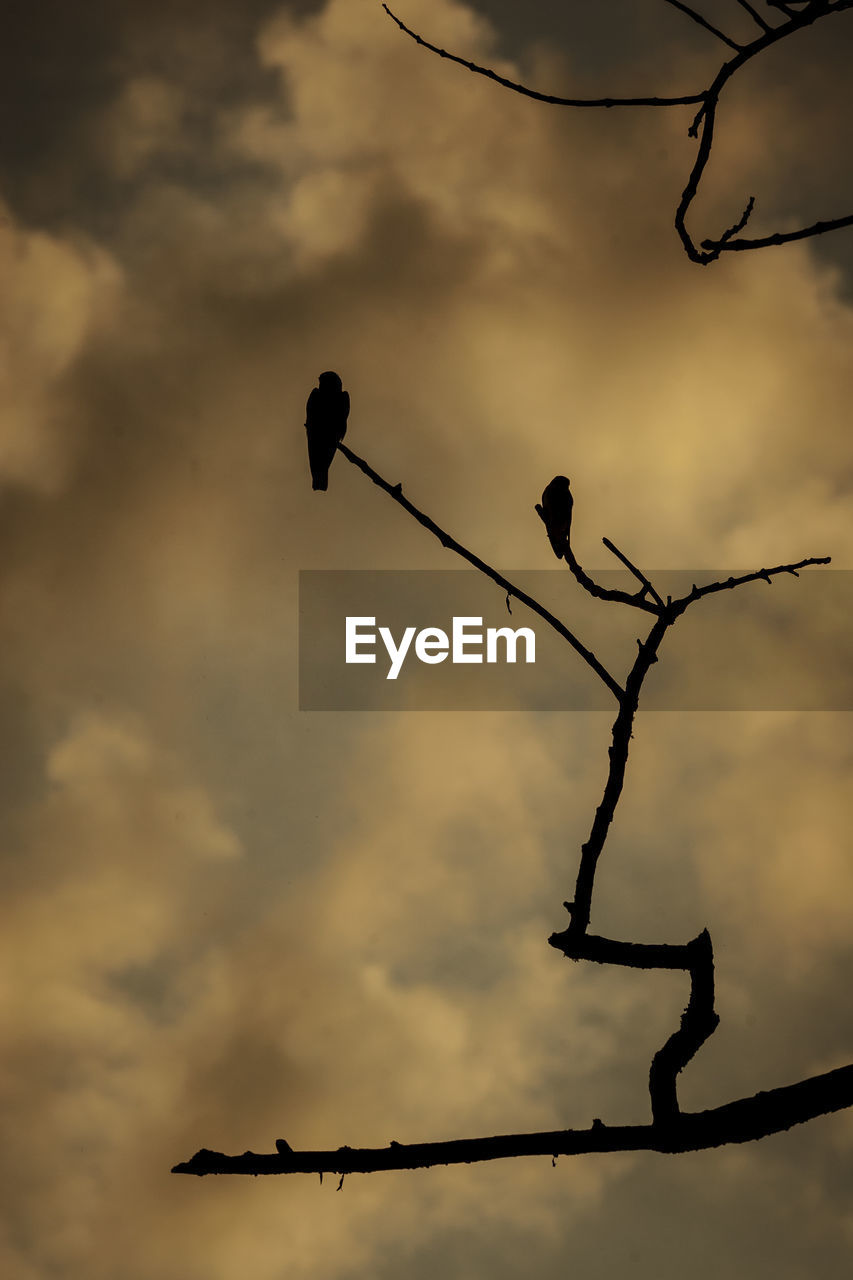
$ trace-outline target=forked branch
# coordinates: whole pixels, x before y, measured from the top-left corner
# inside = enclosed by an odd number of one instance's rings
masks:
[[[677,1077],[720,1023],[714,1005],[714,966],[711,940],[707,929],[686,944],[642,944],[612,940],[589,933],[595,874],[621,795],[635,717],[643,684],[668,630],[692,604],[707,595],[799,570],[808,566],[828,563],[829,557],[810,558],[698,586],[677,600],[663,599],[647,576],[606,538],[605,544],[642,584],[636,594],[604,590],[579,567],[570,547],[570,518],[561,529],[564,559],[580,585],[595,597],[618,601],[654,614],[654,622],[621,687],[597,659],[556,617],[480,558],[459,543],[403,495],[402,484],[392,485],[344,444],[336,448],[435,537],[550,624],[600,677],[617,699],[618,712],[611,731],[607,780],[586,842],[582,847],[573,902],[565,903],[571,917],[568,927],[548,940],[568,958],[640,969],[683,969],[690,977],[690,996],[679,1025],[652,1059],[649,1077],[652,1124],[640,1126],[607,1126],[595,1119],[590,1129],[401,1145],[395,1141],[381,1149],[294,1152],[284,1138],[276,1141],[276,1153],[229,1156],[203,1149],[190,1160],[175,1166],[172,1172],[194,1174],[336,1173],[343,1179],[347,1173],[432,1166],[526,1155],[578,1154],[595,1151],[631,1150],[686,1151],[755,1139],[853,1103],[853,1065],[702,1113],[682,1113],[677,1096]],[[552,547],[559,541],[548,511],[539,506]]]
[[[739,235],[749,221],[755,205],[755,196],[750,197],[739,220],[716,238],[703,238],[698,245],[686,225],[687,216],[696,197],[712,151],[716,114],[722,92],[732,77],[754,58],[782,40],[829,16],[843,12],[853,7],[853,0],[807,0],[797,8],[767,0],[769,6],[783,18],[777,26],[769,24],[752,5],[744,0],[737,0],[754,20],[761,33],[742,46],[712,24],[697,11],[678,0],[665,0],[733,50],[733,55],[722,64],[708,87],[697,92],[673,96],[574,98],[544,94],[498,74],[490,68],[470,61],[432,44],[410,28],[383,3],[383,9],[402,31],[419,45],[442,58],[457,63],[473,73],[486,77],[514,92],[551,105],[581,108],[699,106],[688,129],[688,136],[698,139],[697,154],[675,213],[674,224],[688,257],[697,264],[708,265],[725,253],[764,248],[818,236],[853,224],[853,213],[825,219],[791,231],[781,231],[758,237],[746,237]]]

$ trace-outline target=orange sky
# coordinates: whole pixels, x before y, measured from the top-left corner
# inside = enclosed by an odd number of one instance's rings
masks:
[[[325,495],[310,491],[303,404],[322,369],[338,369],[353,399],[348,442],[465,543],[506,569],[554,566],[532,505],[555,472],[573,477],[576,552],[589,569],[606,567],[603,534],[646,567],[751,567],[818,554],[851,568],[852,233],[695,267],[683,256],[671,218],[693,155],[689,111],[572,113],[527,102],[415,48],[370,0],[61,4],[13,8],[1,58],[11,131],[0,147],[0,525],[3,537],[0,824],[5,890],[0,912],[4,1196],[0,1272],[11,1280],[347,1280],[351,1277],[609,1276],[839,1280],[849,1272],[853,1120],[846,1112],[750,1147],[674,1158],[649,1155],[543,1160],[332,1181],[172,1178],[168,1169],[197,1150],[367,1145],[648,1119],[647,1065],[685,1007],[685,977],[569,965],[549,947],[604,780],[610,715],[300,713],[297,709],[297,573],[302,568],[455,568],[442,548],[339,457]],[[720,1029],[683,1076],[684,1105],[705,1107],[850,1062],[850,716],[841,712],[641,714],[623,802],[599,872],[592,927],[618,939],[683,942],[707,925],[715,942]],[[730,224],[756,192],[755,233],[853,210],[848,134],[852,13],[749,70],[720,109],[718,148],[694,222],[703,235]],[[400,15],[431,39],[553,92],[691,92],[707,83],[722,53],[715,40],[665,4],[527,4],[400,0]],[[702,11],[743,36],[750,21],[739,5],[720,0]]]

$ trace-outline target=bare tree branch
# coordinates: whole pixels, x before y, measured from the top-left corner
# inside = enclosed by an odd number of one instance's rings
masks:
[[[754,208],[755,202],[755,197],[751,195],[740,218],[730,227],[723,233],[720,239],[717,243],[717,248],[723,248],[731,239],[734,236],[744,228],[750,217]]]
[[[196,1175],[227,1174],[259,1175],[297,1173],[342,1174],[424,1168],[523,1156],[569,1156],[589,1153],[646,1150],[670,1153],[693,1151],[757,1140],[853,1105],[853,1064],[697,1113],[681,1113],[673,1124],[609,1126],[596,1119],[589,1129],[570,1129],[428,1143],[402,1144],[395,1142],[384,1148],[342,1148],[326,1151],[291,1151],[282,1140],[279,1152],[230,1156],[202,1148],[188,1161],[175,1165],[171,1172]]]
[[[519,600],[545,621],[566,640],[598,676],[617,699],[621,699],[623,691],[617,682],[589,649],[558,619],[536,600],[513,584],[484,561],[466,548],[433,521],[403,495],[401,484],[391,485],[364,460],[339,441],[337,448],[351,463],[357,467],[407,511],[424,527],[436,536],[443,546],[455,552],[502,588],[506,594]]]
[[[489,68],[469,61],[431,44],[409,28],[384,3],[383,8],[402,31],[422,47],[475,73],[491,79],[514,92],[554,105],[577,107],[650,106],[672,106],[698,104],[699,108],[688,130],[688,136],[698,139],[698,150],[674,216],[675,227],[689,260],[700,265],[708,265],[718,259],[723,252],[753,250],[818,236],[853,225],[853,214],[816,222],[805,228],[753,238],[737,237],[751,214],[755,203],[752,197],[739,221],[718,237],[705,238],[697,245],[686,225],[687,214],[696,198],[712,150],[716,112],[722,92],[730,79],[752,59],[779,42],[825,17],[847,11],[853,6],[853,0],[811,0],[798,9],[772,0],[767,1],[784,16],[779,26],[770,26],[746,0],[738,0],[761,27],[761,34],[747,44],[739,45],[680,0],[666,0],[728,45],[735,53],[721,66],[708,88],[697,93],[668,97],[657,96],[589,99],[562,98],[537,92],[499,75]]]
[[[742,220],[716,241],[703,240],[703,248],[698,248],[686,227],[686,216],[696,196],[712,150],[716,112],[722,91],[732,76],[754,57],[784,38],[812,24],[822,17],[849,9],[853,4],[853,0],[837,0],[836,5],[813,5],[799,13],[787,11],[788,20],[757,38],[721,67],[710,87],[703,96],[703,103],[691,127],[691,136],[699,135],[699,149],[675,214],[675,226],[688,257],[699,265],[707,265],[718,258],[721,252],[736,246],[740,249],[759,248],[786,242],[774,236],[760,241],[734,240],[730,237],[743,227],[755,204],[751,197]],[[808,238],[853,223],[852,216],[827,223],[819,223],[787,235],[784,239],[799,239]]]
[[[462,66],[472,72],[493,80],[502,86],[529,98],[552,105],[575,107],[593,107],[646,106],[659,107],[697,103],[703,100],[703,94],[672,97],[609,97],[593,99],[559,97],[542,93],[501,76],[493,70],[460,57],[429,42],[405,25],[384,2],[382,8],[401,30],[419,45],[442,58]]]
[[[608,538],[603,537],[602,541],[606,548],[619,559],[640,582],[661,608],[664,602],[650,581]]]
[[[789,232],[778,232],[763,237],[716,241],[710,240],[702,240],[702,247],[719,253],[725,251],[741,251],[776,246],[821,235],[828,232],[853,225],[853,214],[833,219],[819,221],[808,227]]]
[[[658,608],[653,602],[646,599],[647,588],[643,587],[639,592],[631,593],[613,588],[605,588],[596,583],[579,564],[569,543],[566,548],[563,557],[576,580],[588,593],[596,598],[627,604],[654,614],[658,614]]]
[[[720,40],[736,51],[740,51],[742,47],[709,22],[697,12],[679,0],[664,0],[685,14]]]
[[[560,558],[564,559],[576,580],[594,598],[627,604],[657,615],[663,602],[648,580],[606,538],[602,540],[643,584],[641,591],[630,593],[619,589],[605,588],[595,582],[579,563],[571,546],[571,527],[565,535],[565,544]],[[534,508],[548,531],[548,519],[542,504],[536,504]],[[657,605],[645,598],[649,592],[657,602]]]

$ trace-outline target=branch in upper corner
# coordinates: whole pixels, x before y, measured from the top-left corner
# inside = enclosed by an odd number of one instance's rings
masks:
[[[758,238],[737,237],[751,214],[754,202],[751,198],[740,220],[716,239],[706,238],[697,246],[686,226],[687,215],[695,199],[712,151],[716,112],[723,90],[730,79],[751,59],[786,37],[809,26],[824,17],[850,9],[853,5],[853,0],[840,0],[834,5],[811,4],[799,11],[783,8],[786,18],[778,27],[765,27],[764,33],[738,51],[737,55],[723,64],[703,97],[702,103],[688,131],[689,136],[699,138],[699,148],[675,214],[675,226],[688,257],[698,265],[708,265],[718,259],[723,251],[756,249],[823,234],[853,224],[853,216],[818,223],[791,233]]]
[[[722,248],[736,235],[744,228],[752,213],[755,205],[755,196],[750,196],[743,212],[737,222],[730,227],[724,232],[715,246],[718,250]],[[703,247],[707,247],[707,243],[703,241]]]
[[[549,943],[573,961],[585,961],[646,970],[683,970],[689,973],[691,982],[689,1001],[678,1028],[654,1056],[649,1075],[649,1087],[653,1118],[657,1125],[674,1125],[681,1114],[677,1096],[677,1077],[720,1024],[714,1005],[714,975],[713,952],[710,936],[707,929],[686,944],[645,944],[619,941],[579,932],[574,925],[575,903],[567,904],[574,920],[567,930],[550,935]]]
[[[608,538],[603,537],[602,542],[629,570],[643,585],[645,591],[649,593],[661,608],[663,608],[663,600],[650,581]]]
[[[663,606],[663,602],[646,578],[619,552],[605,539],[603,540],[642,583],[641,590],[631,593],[619,589],[605,588],[596,583],[582,567],[576,557],[571,545],[571,523],[574,504],[569,481],[565,476],[556,476],[543,491],[541,504],[535,504],[534,509],[544,525],[552,548],[557,558],[565,561],[580,586],[595,598],[627,604],[657,615]],[[645,597],[650,593],[657,602],[657,606]]]
[[[741,51],[743,47],[735,42],[694,10],[679,0],[664,0],[668,3],[687,15],[694,21],[737,52]]]
[[[576,580],[588,593],[596,598],[627,604],[657,615],[659,610],[655,604],[646,598],[647,590],[645,586],[635,593],[626,592],[619,589],[602,587],[589,576],[577,560],[572,548],[568,544],[563,557]]]
[[[831,556],[811,557],[789,564],[776,566],[769,569],[763,568],[746,574],[707,584],[701,587],[694,586],[688,595],[667,604],[667,611],[675,618],[684,612],[686,608],[696,600],[708,595],[724,590],[732,589],[750,582],[762,580],[769,584],[774,576],[785,573],[797,576],[799,569],[831,563]]]
[[[573,107],[620,107],[649,106],[660,107],[697,104],[699,108],[688,130],[688,136],[700,139],[697,154],[675,213],[675,226],[689,260],[704,267],[718,260],[723,252],[755,250],[818,236],[853,225],[853,215],[818,222],[796,231],[753,238],[739,236],[752,210],[752,199],[740,221],[716,238],[706,238],[697,244],[686,226],[687,215],[696,197],[712,148],[715,115],[722,91],[729,80],[753,58],[785,38],[830,15],[845,12],[853,7],[853,0],[837,0],[833,3],[815,0],[795,8],[778,0],[767,0],[783,17],[775,27],[766,21],[748,0],[737,0],[761,29],[755,38],[743,45],[737,43],[682,0],[665,0],[733,49],[733,54],[720,67],[708,88],[700,92],[669,97],[661,96],[571,98],[541,93],[500,75],[492,69],[452,53],[426,40],[410,28],[383,3],[382,7],[402,32],[424,48],[512,91],[546,104]]]
[[[550,105],[577,107],[594,107],[645,106],[660,107],[678,105],[688,105],[701,102],[704,97],[702,93],[672,97],[647,96],[643,97],[568,98],[545,94],[529,88],[500,75],[490,68],[474,63],[435,45],[426,40],[407,26],[383,3],[382,8],[401,30],[420,46],[479,75],[486,77],[516,93]]]
[[[822,235],[837,229],[853,226],[853,213],[835,219],[819,221],[808,227],[789,232],[777,232],[764,237],[732,239],[722,238],[718,241],[707,239],[702,241],[702,248],[718,253],[728,251],[742,251],[776,246]]]
[[[392,485],[347,446],[339,442],[336,447],[347,459],[383,490],[438,539],[444,547],[453,551],[502,588],[507,594],[519,600],[550,625],[584,660],[618,700],[622,699],[623,689],[592,652],[558,619],[536,600],[517,587],[486,562],[462,545],[403,495],[401,484]]]

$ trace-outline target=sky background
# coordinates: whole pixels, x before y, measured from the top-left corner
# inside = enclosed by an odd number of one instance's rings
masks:
[[[0,1272],[11,1280],[322,1280],[544,1276],[786,1280],[847,1277],[853,1232],[853,1114],[841,1113],[751,1146],[678,1157],[642,1154],[521,1161],[334,1180],[174,1178],[169,1168],[203,1146],[228,1152],[403,1142],[648,1119],[648,1061],[676,1024],[687,998],[685,977],[569,964],[551,948],[605,776],[609,713],[310,713],[297,711],[297,582],[299,569],[454,568],[446,552],[340,457],[325,495],[311,492],[303,428],[305,399],[322,369],[338,369],[353,399],[348,442],[464,542],[504,569],[554,567],[533,503],[556,472],[573,479],[576,553],[589,570],[607,568],[604,534],[646,568],[753,568],[819,554],[852,569],[853,232],[695,267],[683,255],[671,218],[694,155],[689,108],[577,113],[528,102],[414,47],[372,1],[7,2],[0,45],[0,537],[2,541],[0,728],[2,1210]],[[612,938],[683,943],[707,926],[715,943],[720,1028],[682,1077],[684,1106],[708,1107],[851,1061],[851,727],[848,713],[641,713],[617,821],[600,866],[591,927]],[[850,212],[851,12],[756,61],[725,91],[713,161],[690,223],[702,236],[730,225],[755,193],[754,234]],[[553,93],[680,93],[704,88],[727,50],[664,3],[398,0],[401,17],[432,40]],[[745,11],[724,0],[703,10],[737,36],[751,31]],[[838,662],[850,651],[846,618],[836,614]]]

